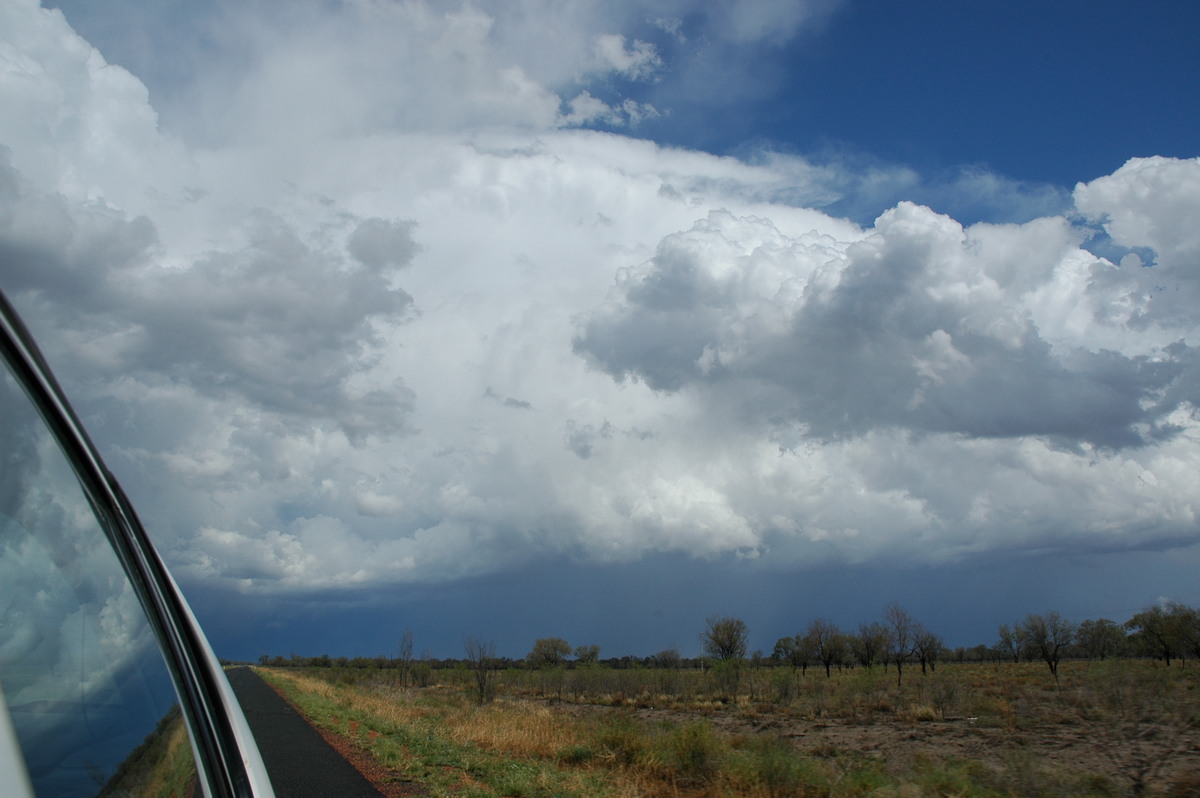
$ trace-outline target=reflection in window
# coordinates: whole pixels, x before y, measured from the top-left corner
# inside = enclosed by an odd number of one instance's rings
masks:
[[[0,683],[38,795],[187,795],[176,784],[187,784],[194,767],[172,685],[140,603],[62,451],[18,385],[6,371],[0,381]],[[187,774],[164,774],[178,765],[180,749]]]

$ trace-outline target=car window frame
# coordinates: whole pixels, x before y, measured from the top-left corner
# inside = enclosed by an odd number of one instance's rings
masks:
[[[0,291],[0,355],[58,443],[144,611],[155,636],[180,703],[194,749],[199,780],[205,794],[218,798],[261,798],[274,795],[250,730],[221,668],[181,591],[157,553],[126,494],[105,464],[21,318],[5,295]],[[0,725],[10,722],[6,708],[0,702]],[[0,729],[0,745],[4,744],[4,729]]]

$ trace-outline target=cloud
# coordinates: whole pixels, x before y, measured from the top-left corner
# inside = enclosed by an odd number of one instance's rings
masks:
[[[0,387],[0,405],[5,421],[0,438],[7,463],[0,480],[0,575],[8,589],[3,597],[4,633],[0,643],[0,658],[7,704],[20,712],[21,735],[34,741],[35,758],[60,752],[75,730],[63,722],[67,713],[55,711],[64,704],[84,702],[93,705],[96,721],[103,724],[105,707],[117,706],[135,723],[139,714],[153,715],[140,721],[152,724],[170,702],[166,673],[158,680],[147,656],[159,661],[153,634],[132,584],[128,581],[65,457],[15,381],[6,379]],[[131,672],[139,672],[137,698],[127,688]]]
[[[821,23],[840,3],[835,0],[831,2],[804,0],[792,0],[788,2],[763,4],[747,0],[734,0],[709,4],[704,12],[707,31],[735,43],[760,43],[777,44],[792,38],[804,24]]]
[[[748,162],[791,173],[801,163],[824,190],[824,195],[811,195],[795,201],[814,205],[833,215],[844,216],[869,226],[881,212],[903,201],[925,205],[969,225],[978,221],[998,223],[1020,223],[1041,217],[1067,214],[1072,208],[1071,192],[1059,186],[1018,181],[997,174],[982,166],[970,165],[924,173],[907,166],[882,161],[867,154],[831,145],[802,159],[781,153],[771,144],[752,142],[737,149],[738,157]]]
[[[693,386],[744,399],[770,394],[765,414],[823,440],[884,428],[990,437],[1042,436],[1062,443],[1107,446],[1139,445],[1174,430],[1170,418],[1179,405],[1154,401],[1176,380],[1191,357],[1188,347],[1150,348],[1135,356],[1090,347],[1086,340],[1050,342],[1042,336],[1035,306],[1040,292],[1091,257],[1079,249],[1079,235],[1061,216],[1008,228],[982,224],[969,229],[919,206],[903,203],[879,218],[868,236],[849,245],[813,237],[796,239],[783,236],[769,222],[714,212],[688,232],[667,238],[647,264],[623,272],[606,306],[586,319],[574,348],[617,378],[634,375],[656,390],[676,391]]]
[[[406,266],[415,249],[405,224],[370,218],[356,224],[346,243],[354,258],[310,247],[287,223],[266,211],[258,211],[244,224],[245,247],[231,252],[210,252],[185,269],[164,268],[152,262],[157,233],[146,217],[129,220],[107,205],[70,206],[57,197],[35,194],[9,169],[0,176],[9,202],[0,207],[0,252],[11,265],[6,274],[7,289],[40,297],[71,297],[71,303],[37,302],[40,324],[56,326],[69,339],[61,354],[86,361],[79,365],[98,377],[181,381],[200,393],[282,413],[333,420],[351,437],[401,428],[411,393],[400,384],[375,387],[354,385],[354,375],[369,368],[379,339],[372,326],[376,320],[402,320],[412,298],[390,283],[394,265]]]
[[[1200,159],[1184,160],[1154,157],[1132,159],[1113,174],[1079,186],[1075,189],[1075,205],[1084,217],[1101,227],[1118,247],[1149,252],[1156,265],[1153,269],[1124,268],[1108,276],[1114,292],[1119,292],[1111,306],[1114,312],[1121,313],[1126,324],[1142,327],[1154,326],[1170,334],[1169,330],[1190,332],[1194,327],[1194,311],[1198,287],[1195,265],[1200,256],[1200,234],[1189,220],[1193,217],[1200,188]]]
[[[602,124],[611,127],[636,126],[645,119],[657,117],[659,112],[652,106],[627,99],[616,108],[584,91],[567,103],[568,112],[560,117],[559,122],[568,127]]]
[[[931,181],[890,168],[873,175],[793,156],[725,158],[564,125],[636,115],[601,84],[673,79],[681,46],[716,47],[803,30],[808,6],[778,4],[728,34],[695,6],[663,1],[649,11],[529,2],[502,13],[497,5],[384,4],[301,5],[272,19],[267,6],[228,7],[216,49],[229,57],[184,88],[160,119],[132,74],[108,65],[55,14],[25,2],[8,4],[0,103],[27,113],[0,121],[0,250],[3,286],[29,319],[93,432],[182,579],[223,589],[286,594],[449,581],[559,560],[618,563],[671,553],[777,571],[843,563],[940,563],[1025,551],[1097,552],[1170,547],[1195,542],[1195,319],[1188,210],[1198,202],[1194,161],[1141,159],[1066,196],[965,172],[945,192],[1018,207],[1003,223],[964,221],[914,202],[896,202],[865,226],[805,206],[850,202],[874,180],[882,195]],[[1152,268],[1084,248],[1099,228],[1119,251],[1152,253]],[[679,19],[671,45],[626,20]]]
[[[621,34],[600,34],[595,41],[595,51],[599,60],[606,68],[624,77],[635,80],[650,78],[662,65],[662,61],[652,44],[639,40],[629,43]]]
[[[457,130],[490,125],[552,126],[584,124],[614,126],[671,113],[637,85],[663,78],[699,97],[729,96],[724,67],[741,76],[751,71],[764,85],[760,45],[776,46],[820,25],[840,3],[823,0],[795,0],[784,3],[702,3],[692,0],[554,3],[538,0],[516,2],[427,0],[399,3],[376,0],[188,4],[127,3],[103,11],[75,0],[58,3],[112,62],[130,68],[148,82],[154,105],[177,136],[204,146],[230,142],[305,142],[382,130]],[[613,113],[582,116],[569,102],[587,96],[600,99]],[[722,69],[714,69],[715,58],[724,58]]]

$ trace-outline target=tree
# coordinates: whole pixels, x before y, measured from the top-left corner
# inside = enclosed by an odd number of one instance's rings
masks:
[[[706,628],[701,637],[704,652],[718,662],[739,662],[745,658],[748,638],[748,628],[743,620],[731,617],[708,618]]]
[[[809,648],[824,666],[827,678],[831,678],[831,666],[844,659],[846,652],[846,642],[841,630],[832,622],[823,618],[818,618],[810,624],[804,638]]]
[[[1200,613],[1195,609],[1178,604],[1180,611],[1178,621],[1178,639],[1181,655],[1188,652],[1195,658],[1200,659]]]
[[[748,630],[745,622],[737,618],[726,617],[722,618],[708,618],[706,628],[701,637],[704,653],[714,659],[713,673],[721,690],[730,695],[736,695],[739,686],[741,669],[746,654],[748,638]]]
[[[1075,625],[1060,616],[1054,611],[1042,615],[1030,614],[1020,626],[1025,641],[1029,648],[1046,663],[1058,685],[1058,666],[1063,649],[1072,643],[1075,633]]]
[[[554,667],[563,663],[566,657],[570,655],[572,650],[569,644],[562,638],[543,638],[536,640],[531,650],[526,656],[525,660],[527,665],[534,668]]]
[[[653,662],[655,667],[667,669],[679,669],[681,662],[681,656],[677,649],[671,648],[659,652],[652,657]]]
[[[574,652],[576,659],[579,663],[586,664],[595,663],[598,659],[601,648],[599,645],[584,645],[576,648]]]
[[[802,634],[780,638],[776,643],[772,654],[772,658],[790,665],[794,671],[805,673],[807,668],[813,661],[814,655],[807,639]]]
[[[1086,620],[1080,623],[1077,630],[1077,641],[1084,654],[1089,658],[1104,660],[1109,656],[1118,655],[1123,651],[1126,645],[1126,632],[1121,626],[1109,619],[1102,618],[1097,620]]]
[[[897,667],[897,685],[901,685],[903,663],[912,655],[915,635],[919,626],[918,622],[896,602],[892,602],[884,609],[884,622],[887,633],[887,651],[888,657]]]
[[[1172,658],[1179,655],[1182,647],[1181,632],[1184,625],[1187,608],[1180,604],[1170,603],[1165,607],[1156,605],[1147,608],[1133,616],[1124,626],[1133,631],[1133,637],[1147,653],[1164,660],[1168,667]]]
[[[400,681],[401,685],[407,685],[408,677],[411,667],[413,655],[414,639],[413,633],[411,629],[406,627],[402,633],[398,649],[401,673]]]
[[[967,650],[967,657],[970,661],[982,663],[995,658],[996,650],[992,647],[982,644],[978,644]]]
[[[998,629],[998,642],[995,648],[1005,656],[1011,658],[1014,663],[1019,663],[1022,651],[1022,643],[1020,635],[1017,630],[1008,626],[1007,624],[1001,624]]]
[[[469,666],[475,675],[477,701],[480,705],[490,702],[493,696],[494,689],[492,682],[495,654],[494,642],[470,635],[464,642],[466,656]]]
[[[853,655],[864,668],[871,668],[886,652],[888,635],[886,627],[877,622],[859,624],[858,633],[851,638],[851,646]]]
[[[935,670],[937,661],[941,655],[944,645],[943,639],[935,634],[924,625],[918,624],[918,628],[914,636],[913,649],[921,666],[922,674],[926,673],[927,665],[930,670]]]

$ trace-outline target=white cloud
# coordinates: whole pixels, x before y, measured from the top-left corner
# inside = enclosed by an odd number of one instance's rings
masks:
[[[1178,403],[1158,401],[1192,357],[1187,347],[1169,350],[1148,340],[1127,354],[1107,350],[1085,337],[1070,339],[1061,323],[1060,305],[1048,306],[1045,297],[1060,279],[1074,281],[1074,291],[1086,290],[1076,266],[1081,259],[1107,269],[1078,248],[1081,237],[1063,218],[1039,220],[1020,226],[967,228],[921,207],[903,203],[879,218],[867,237],[853,244],[782,236],[769,222],[714,213],[687,233],[667,238],[649,262],[622,273],[606,305],[588,317],[576,342],[576,349],[615,377],[635,376],[657,390],[676,391],[698,385],[704,394],[762,407],[758,412],[784,426],[797,425],[816,438],[834,439],[889,427],[981,437],[1041,437],[1061,443],[1106,446],[1141,445],[1172,429],[1170,418]],[[1053,341],[1042,336],[1042,327],[1059,334]]]
[[[649,78],[662,67],[662,61],[652,44],[639,40],[629,43],[621,34],[600,34],[595,39],[595,52],[601,64],[609,70],[633,80]]]
[[[180,157],[180,153],[158,135],[157,118],[143,84],[121,67],[106,63],[99,53],[70,30],[60,12],[41,10],[35,0],[15,0],[0,9],[0,93],[5,99],[5,113],[0,116],[0,141],[11,150],[12,165],[38,188],[60,192],[76,200],[118,196],[124,201],[145,183],[163,157]]]
[[[1200,159],[1182,160],[1158,157],[1132,159],[1114,174],[1075,188],[1076,207],[1088,218],[1099,223],[1116,244],[1122,247],[1149,249],[1156,264],[1154,268],[1137,268],[1137,260],[1104,276],[1113,297],[1108,311],[1121,317],[1128,326],[1157,328],[1165,336],[1196,333],[1195,308],[1200,296],[1200,279],[1195,265],[1200,261],[1200,231],[1193,222],[1200,193]]]
[[[1197,196],[1200,192],[1200,158],[1187,160],[1159,157],[1132,159],[1113,174],[1078,186],[1075,192],[1076,207],[1085,215],[1102,221],[1106,230],[1119,245],[1149,247],[1157,253],[1160,265],[1177,277],[1193,266],[1200,255],[1200,231],[1191,221],[1194,217]]]
[[[171,140],[131,75],[104,65],[55,13],[10,3],[0,105],[16,101],[28,114],[0,126],[11,160],[0,167],[2,283],[25,312],[164,549],[185,575],[262,592],[447,579],[511,567],[549,553],[602,561],[626,561],[654,552],[756,556],[762,568],[886,560],[941,561],[1015,549],[1116,549],[1194,540],[1195,314],[1190,275],[1196,245],[1184,220],[1200,198],[1193,161],[1141,160],[1075,191],[1077,214],[1103,224],[1118,245],[1153,249],[1154,268],[1109,262],[1081,248],[1089,230],[1064,214],[1019,223],[966,225],[914,203],[899,203],[866,228],[800,206],[831,202],[868,177],[779,155],[749,163],[561,125],[596,120],[635,122],[652,109],[601,100],[575,79],[596,69],[596,42],[608,42],[607,76],[645,79],[667,55],[600,23],[598,6],[557,11],[532,0],[514,8],[354,2],[334,13],[305,5],[267,25],[259,10],[234,8],[246,57],[184,92],[214,127]],[[769,30],[797,31],[810,7],[782,4],[727,35],[770,40]],[[53,120],[83,118],[102,105],[93,137]],[[688,19],[686,4],[662,2],[652,17]],[[1005,193],[980,174],[959,182]],[[1025,208],[1053,201],[1031,190]],[[146,161],[120,168],[137,151]]]

